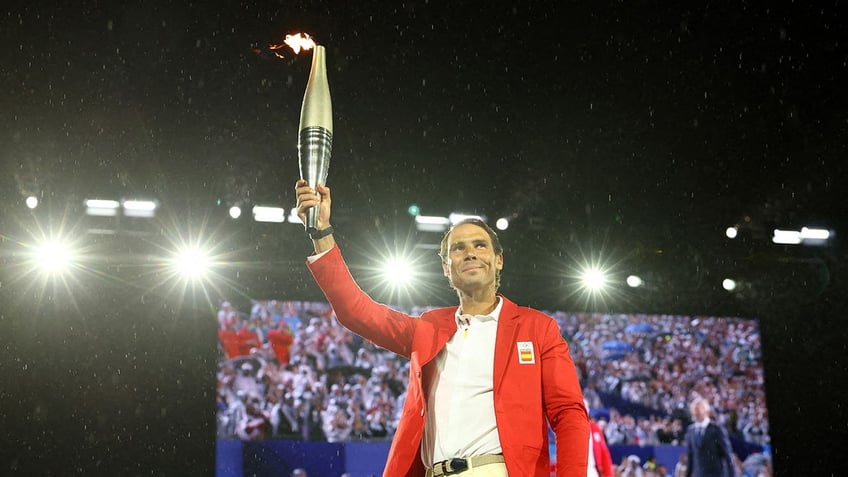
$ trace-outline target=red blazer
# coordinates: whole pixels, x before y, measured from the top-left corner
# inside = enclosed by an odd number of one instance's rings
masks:
[[[227,359],[231,359],[240,356],[239,338],[235,331],[223,329],[219,329],[218,332],[220,342],[225,352]]]
[[[549,477],[548,422],[556,435],[557,449],[557,477],[585,477],[587,472],[589,424],[574,364],[556,322],[547,315],[527,307],[520,307],[502,296],[503,304],[498,322],[494,361],[494,403],[499,435],[508,473],[517,477]],[[410,360],[410,378],[401,418],[390,449],[384,473],[386,477],[421,477],[426,471],[419,455],[427,411],[423,368],[435,358],[456,331],[455,314],[457,307],[447,307],[429,311],[415,318],[375,302],[357,286],[336,246],[325,255],[308,266],[332,307],[340,323],[358,335]],[[519,346],[527,347],[525,343],[532,343],[532,352],[519,354]]]
[[[603,431],[599,425],[593,421],[590,421],[590,430],[592,438],[592,447],[596,468],[600,477],[614,477],[613,465],[610,452],[606,442],[605,436]]]
[[[290,346],[293,342],[293,337],[291,333],[283,329],[273,329],[268,331],[268,340],[281,366],[286,367],[290,361]]]

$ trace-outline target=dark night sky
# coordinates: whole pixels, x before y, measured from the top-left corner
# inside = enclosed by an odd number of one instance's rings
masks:
[[[12,447],[37,456],[40,448],[64,456],[81,473],[102,468],[125,475],[165,469],[206,476],[213,423],[191,403],[211,400],[214,332],[204,324],[209,310],[191,299],[153,289],[148,268],[111,262],[108,274],[51,295],[18,279],[12,252],[36,225],[57,227],[84,197],[144,195],[159,198],[171,223],[219,233],[215,241],[245,266],[220,293],[246,300],[285,293],[318,298],[300,263],[310,247],[297,228],[226,224],[218,199],[293,205],[298,120],[311,54],[276,59],[266,47],[291,32],[306,31],[326,47],[335,129],[330,179],[342,245],[354,266],[366,267],[392,233],[428,244],[437,239],[412,232],[406,206],[415,203],[429,216],[457,210],[517,218],[502,236],[508,251],[504,292],[532,306],[738,315],[763,318],[770,403],[779,475],[824,475],[839,460],[833,440],[846,439],[845,408],[830,403],[845,391],[845,333],[837,320],[845,306],[845,204],[848,52],[842,38],[846,19],[837,2],[780,2],[767,5],[631,2],[347,2],[81,2],[63,5],[38,2],[0,8],[0,220],[3,229],[2,326],[1,372],[20,384],[19,392],[0,391],[0,422],[8,439],[25,442],[0,446],[0,467],[66,474],[57,467],[5,455]],[[649,270],[664,287],[645,296],[626,295],[618,302],[586,304],[562,289],[561,269],[600,252],[624,269]],[[798,249],[769,244],[770,230],[807,225],[825,226],[838,232],[832,247]],[[753,283],[745,299],[729,297],[717,285],[728,272],[744,275]],[[121,258],[150,252],[150,244],[99,242]],[[25,194],[40,193],[46,206],[34,216],[21,205]],[[747,218],[740,239],[729,243],[723,229]],[[822,440],[817,452],[797,448],[797,437]],[[117,449],[117,459],[97,464],[99,449]],[[454,300],[446,288],[424,299],[439,303]],[[134,444],[117,436],[136,435]]]

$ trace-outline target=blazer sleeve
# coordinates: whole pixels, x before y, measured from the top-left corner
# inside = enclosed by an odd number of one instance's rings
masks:
[[[544,403],[548,420],[556,436],[557,468],[557,477],[585,477],[588,465],[589,419],[584,406],[582,392],[574,363],[571,357],[568,345],[562,337],[555,321],[547,317],[545,324],[545,339],[546,345],[542,356],[543,368],[542,382]]]
[[[351,331],[381,347],[405,357],[410,357],[416,324],[419,320],[374,301],[355,283],[337,245],[313,262],[307,261],[307,265],[334,311],[339,322]]]
[[[601,434],[600,438],[602,439],[600,446],[601,454],[600,459],[596,457],[596,461],[601,472],[602,477],[614,477],[613,465],[611,455],[603,434],[603,432],[598,426],[599,433]]]
[[[735,467],[733,459],[733,451],[728,432],[722,427],[717,425],[719,443],[722,449],[725,472],[728,477],[733,477],[735,473]]]

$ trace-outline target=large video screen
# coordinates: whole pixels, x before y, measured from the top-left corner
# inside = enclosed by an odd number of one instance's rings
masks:
[[[408,361],[359,338],[338,324],[328,303],[280,300],[253,301],[242,308],[225,301],[218,312],[219,354],[217,388],[217,433],[220,440],[258,441],[383,442],[391,440],[399,418],[408,378]],[[728,317],[651,314],[601,314],[546,310],[556,320],[570,348],[592,417],[601,425],[609,446],[681,446],[690,418],[688,404],[696,397],[704,397],[712,404],[713,418],[727,430],[736,448],[746,449],[739,458],[768,448],[769,434],[760,330],[757,320]],[[415,316],[425,311],[424,307],[402,310]]]

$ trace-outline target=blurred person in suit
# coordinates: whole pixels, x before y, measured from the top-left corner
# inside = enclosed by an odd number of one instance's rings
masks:
[[[697,397],[690,403],[690,411],[694,422],[688,428],[685,436],[688,462],[686,477],[734,477],[734,469],[732,449],[727,432],[710,418],[711,407],[708,401],[701,397]]]

